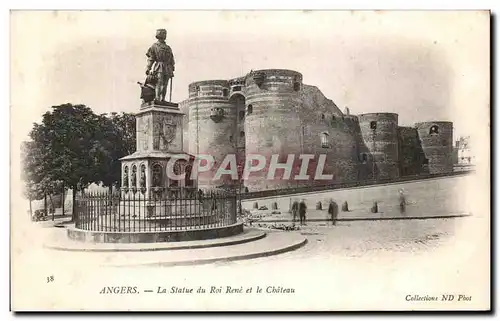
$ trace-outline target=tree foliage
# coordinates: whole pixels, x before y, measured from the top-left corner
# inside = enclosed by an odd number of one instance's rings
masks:
[[[29,135],[31,140],[24,143],[22,147],[24,173],[23,178],[26,184],[24,194],[30,199],[41,199],[43,196],[62,192],[64,187],[72,188],[75,192],[84,188],[92,183],[101,183],[110,187],[119,184],[121,167],[119,158],[135,152],[135,115],[124,113],[120,114],[114,113],[110,115],[96,115],[91,109],[84,105],[63,104],[58,106],[53,106],[51,111],[45,113],[40,124],[35,123]],[[73,193],[73,213],[75,213],[75,193]]]
[[[23,142],[21,147],[22,163],[23,166],[22,177],[25,183],[25,187],[23,193],[26,198],[30,200],[38,200],[43,198],[43,188],[41,184],[42,177],[40,176],[39,167],[39,163],[40,157],[39,155],[40,151],[36,149],[36,145],[34,141]]]
[[[119,186],[121,181],[121,165],[120,158],[131,154],[135,151],[136,143],[136,123],[134,114],[122,113],[121,114],[113,113],[109,116],[105,114],[100,116],[102,134],[99,140],[99,145],[95,146],[97,156],[97,164],[99,180],[106,187]]]

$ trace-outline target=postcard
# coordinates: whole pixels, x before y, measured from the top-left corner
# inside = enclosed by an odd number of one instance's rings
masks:
[[[30,11],[16,10],[10,12],[11,178],[10,222],[11,310],[16,311],[387,311],[490,311],[490,11]]]

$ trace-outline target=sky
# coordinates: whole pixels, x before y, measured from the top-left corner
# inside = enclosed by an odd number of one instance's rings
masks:
[[[66,103],[84,103],[97,113],[138,111],[140,104],[140,90],[136,82],[145,79],[146,50],[155,40],[155,29],[167,28],[167,42],[172,48],[176,61],[176,71],[173,83],[173,100],[179,102],[187,98],[189,83],[201,80],[235,78],[253,70],[271,68],[293,69],[303,73],[304,83],[316,86],[343,111],[347,105],[352,114],[375,112],[398,112],[400,125],[411,125],[420,121],[442,120],[454,122],[455,136],[473,134],[480,125],[489,126],[489,12],[401,11],[173,11],[18,11],[11,14],[11,116],[13,145],[24,139],[31,128],[51,106]]]

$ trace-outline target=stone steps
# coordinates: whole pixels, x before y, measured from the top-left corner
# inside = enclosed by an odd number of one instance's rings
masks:
[[[178,249],[174,251],[164,250],[141,250],[140,245],[148,247],[144,244],[134,245],[138,247],[131,251],[118,251],[110,249],[105,253],[94,251],[75,251],[59,249],[58,251],[53,250],[46,254],[59,263],[68,268],[76,268],[80,269],[93,266],[114,267],[147,266],[169,266],[207,264],[219,262],[250,259],[275,255],[300,248],[307,243],[306,237],[296,232],[273,232],[261,238],[257,238],[243,243],[232,244],[228,242],[226,245],[214,246],[200,248]],[[209,244],[204,241],[196,244]],[[223,239],[219,239],[212,242],[218,242]]]

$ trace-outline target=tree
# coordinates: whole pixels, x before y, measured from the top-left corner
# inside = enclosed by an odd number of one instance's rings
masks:
[[[36,148],[36,144],[31,141],[29,142],[24,142],[21,146],[21,157],[23,170],[21,179],[25,182],[25,186],[23,192],[24,196],[29,200],[30,210],[30,217],[34,216],[33,215],[32,210],[32,201],[42,199],[44,195],[44,192],[41,183],[42,177],[38,174],[40,173],[39,168],[40,150]]]
[[[75,219],[76,209],[75,195],[77,190],[85,187],[91,183],[99,181],[98,176],[99,172],[97,166],[98,154],[96,146],[100,145],[99,141],[102,137],[102,121],[100,116],[94,114],[91,109],[83,105],[64,104],[57,106],[53,106],[51,111],[44,114],[41,124],[35,124],[30,134],[32,141],[28,143],[36,152],[33,157],[35,160],[28,164],[34,182],[42,184],[42,189],[47,192],[55,190],[54,184],[67,186],[73,189],[73,220]]]
[[[43,146],[39,146],[35,141],[28,141],[23,143],[21,147],[23,171],[22,172],[22,179],[25,183],[25,187],[23,193],[26,198],[30,201],[30,212],[32,216],[31,203],[34,200],[44,199],[44,208],[47,212],[46,196],[48,195],[53,209],[55,207],[51,195],[55,194],[64,193],[64,185],[62,181],[52,180],[48,169],[44,168],[43,157]]]
[[[100,180],[104,186],[109,187],[111,193],[113,186],[120,186],[121,178],[121,165],[120,158],[131,154],[135,151],[136,145],[136,122],[134,114],[124,113],[119,114],[113,113],[109,116],[105,114],[101,115],[99,119],[101,123],[102,132],[100,134],[98,145],[94,146],[97,157],[98,169]]]

